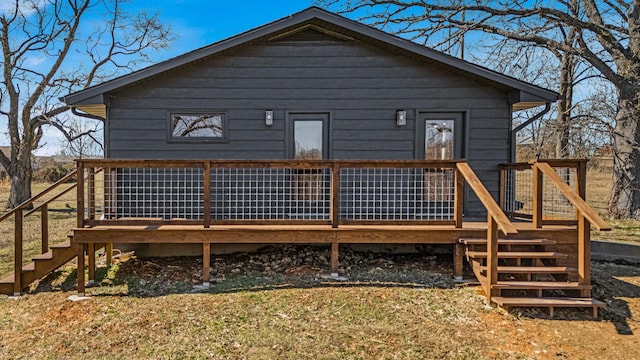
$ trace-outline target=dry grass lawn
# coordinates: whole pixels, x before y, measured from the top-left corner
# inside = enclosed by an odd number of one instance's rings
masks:
[[[162,277],[162,270],[152,277],[135,272],[144,270],[145,262],[139,262],[137,268],[122,264],[112,267],[102,280],[101,286],[89,289],[90,299],[74,303],[66,298],[74,292],[61,290],[70,288],[74,275],[71,269],[47,280],[55,290],[41,291],[15,299],[0,296],[0,358],[20,359],[125,358],[158,359],[281,359],[640,359],[640,268],[609,264],[595,264],[595,283],[598,296],[610,303],[599,319],[590,319],[587,313],[579,310],[558,310],[557,320],[550,320],[541,309],[509,314],[499,309],[486,306],[474,287],[454,287],[442,288],[411,282],[390,283],[370,282],[339,283],[325,281],[313,287],[292,286],[291,278],[283,278],[262,287],[242,276],[225,278],[205,293],[174,293],[180,284],[174,283],[153,294],[136,292],[136,282],[144,281],[152,288],[156,277]],[[157,283],[171,283],[166,278]]]

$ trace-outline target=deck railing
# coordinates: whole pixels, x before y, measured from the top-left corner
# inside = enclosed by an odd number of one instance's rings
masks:
[[[534,171],[536,162],[501,165],[500,188],[500,204],[504,212],[511,217],[533,221],[537,226],[558,224],[573,225],[577,224],[578,214],[574,205],[549,181],[543,181],[542,177]],[[538,160],[551,166],[562,180],[566,184],[584,198],[586,190],[586,160]]]
[[[607,231],[611,229],[609,224],[598,215],[596,211],[585,202],[586,188],[586,160],[540,160],[529,163],[501,165],[501,193],[500,202],[503,209],[509,216],[531,220],[535,228],[541,228],[545,225],[563,224],[568,225],[576,225],[578,233],[577,246],[578,276],[580,285],[590,285],[590,263],[591,259],[590,242],[591,225],[600,231]]]
[[[516,229],[467,163],[463,161],[350,161],[346,160],[320,161],[169,161],[147,160],[78,160],[78,170],[87,180],[78,184],[78,226],[112,225],[197,224],[207,227],[216,224],[321,224],[335,226],[354,224],[447,224],[460,229],[463,225],[464,186],[466,182],[486,209],[488,218],[487,241],[488,281],[484,286],[490,298],[491,286],[497,282],[497,243],[499,230],[505,235],[516,234]],[[98,167],[104,169],[102,178],[93,174]]]
[[[207,161],[111,160],[78,160],[78,172],[85,174],[86,181],[78,186],[78,227],[113,224],[199,224],[207,227],[212,224],[328,224],[335,226],[342,224],[453,224],[462,225],[462,184],[458,178],[457,161],[244,161],[222,160]],[[104,168],[103,175],[94,174],[97,168]]]

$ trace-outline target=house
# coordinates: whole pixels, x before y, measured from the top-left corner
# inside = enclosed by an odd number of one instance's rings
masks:
[[[88,179],[78,185],[78,226],[74,231],[73,242],[86,245],[91,270],[95,246],[116,241],[140,244],[199,244],[204,255],[203,282],[207,282],[211,249],[223,244],[288,243],[319,243],[331,245],[332,272],[338,272],[338,245],[354,243],[448,244],[456,247],[455,273],[461,276],[463,256],[468,257],[491,300],[504,306],[512,304],[501,296],[514,289],[544,291],[563,288],[578,292],[582,302],[550,301],[544,306],[599,306],[591,300],[584,226],[607,227],[589,212],[579,195],[583,182],[581,162],[547,162],[500,166],[513,160],[512,112],[556,102],[558,94],[453,57],[315,7],[149,67],[65,96],[63,101],[78,111],[105,118],[105,160],[78,160],[78,171]],[[545,217],[541,177],[560,186],[557,191],[571,199],[574,208],[553,218]],[[508,257],[507,264],[530,266],[513,270],[524,280],[514,284],[499,283],[498,255]],[[515,224],[503,214],[509,204],[526,201],[533,204],[524,222]],[[573,189],[555,177],[553,167],[569,167],[574,175]],[[530,282],[540,272],[553,278],[559,270],[563,282]],[[505,244],[522,252],[505,254]],[[79,266],[84,266],[84,250],[79,251]],[[79,291],[83,293],[84,279],[79,280]],[[518,191],[523,184],[529,193]]]

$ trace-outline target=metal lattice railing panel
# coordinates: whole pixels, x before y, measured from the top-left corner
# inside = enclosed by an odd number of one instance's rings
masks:
[[[549,181],[543,181],[544,190],[543,191],[543,219],[554,220],[576,219],[576,209],[562,193]],[[575,168],[561,167],[555,167],[554,169],[558,174],[571,188],[576,189],[577,187],[577,172]]]
[[[199,220],[203,218],[203,170],[199,168],[120,168],[105,170],[104,192],[105,196],[104,207],[105,217],[110,219],[133,218],[156,218],[166,220],[176,219]]]
[[[503,209],[506,213],[516,217],[532,217],[534,212],[533,203],[534,176],[532,168],[526,169],[503,169]],[[543,220],[574,220],[576,217],[575,208],[557,188],[551,183],[543,178],[543,193],[542,206]],[[556,172],[573,189],[577,189],[577,170],[572,167],[555,167]]]
[[[340,218],[346,220],[453,220],[455,173],[454,169],[390,168],[342,168],[340,174]]]
[[[330,220],[331,174],[331,169],[241,168],[211,168],[211,206],[213,219],[236,220],[287,220],[291,219],[318,220]]]

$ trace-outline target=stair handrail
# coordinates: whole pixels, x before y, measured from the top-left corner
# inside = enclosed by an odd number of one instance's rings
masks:
[[[48,206],[48,204],[56,200],[62,196],[66,194],[77,187],[77,181],[70,186],[61,192],[47,200],[43,203],[32,209],[26,213],[25,212],[24,217],[27,217],[38,211],[43,209],[44,207]],[[103,168],[96,168],[94,174],[97,174],[103,171]],[[84,177],[85,180],[88,177]]]
[[[578,218],[578,238],[577,242],[578,250],[578,281],[580,285],[590,286],[591,271],[590,267],[591,263],[591,253],[590,230],[592,224],[598,231],[607,231],[611,230],[611,226],[589,205],[585,201],[577,192],[564,182],[548,162],[541,161],[537,161],[533,163],[534,177],[546,177],[565,197],[570,203],[576,207]],[[541,184],[537,186],[541,187]]]
[[[498,266],[498,230],[500,230],[506,235],[516,235],[518,231],[494,199],[469,165],[465,162],[457,163],[457,170],[464,178],[486,209],[488,218],[487,235],[487,256],[486,260],[487,276],[487,281],[483,284],[487,299],[490,304],[492,296],[492,286],[497,284],[498,278],[497,268]]]
[[[14,208],[8,211],[1,216],[0,217],[0,222],[11,216],[19,210],[23,210],[42,197],[47,194],[60,185],[65,183],[71,179],[74,178],[77,172],[77,169],[75,169],[66,175],[48,187],[48,188],[26,200]]]
[[[497,203],[469,165],[466,162],[457,163],[457,168],[476,195],[487,211],[489,216],[493,217],[496,222],[499,229],[506,235],[518,234],[518,231]]]

